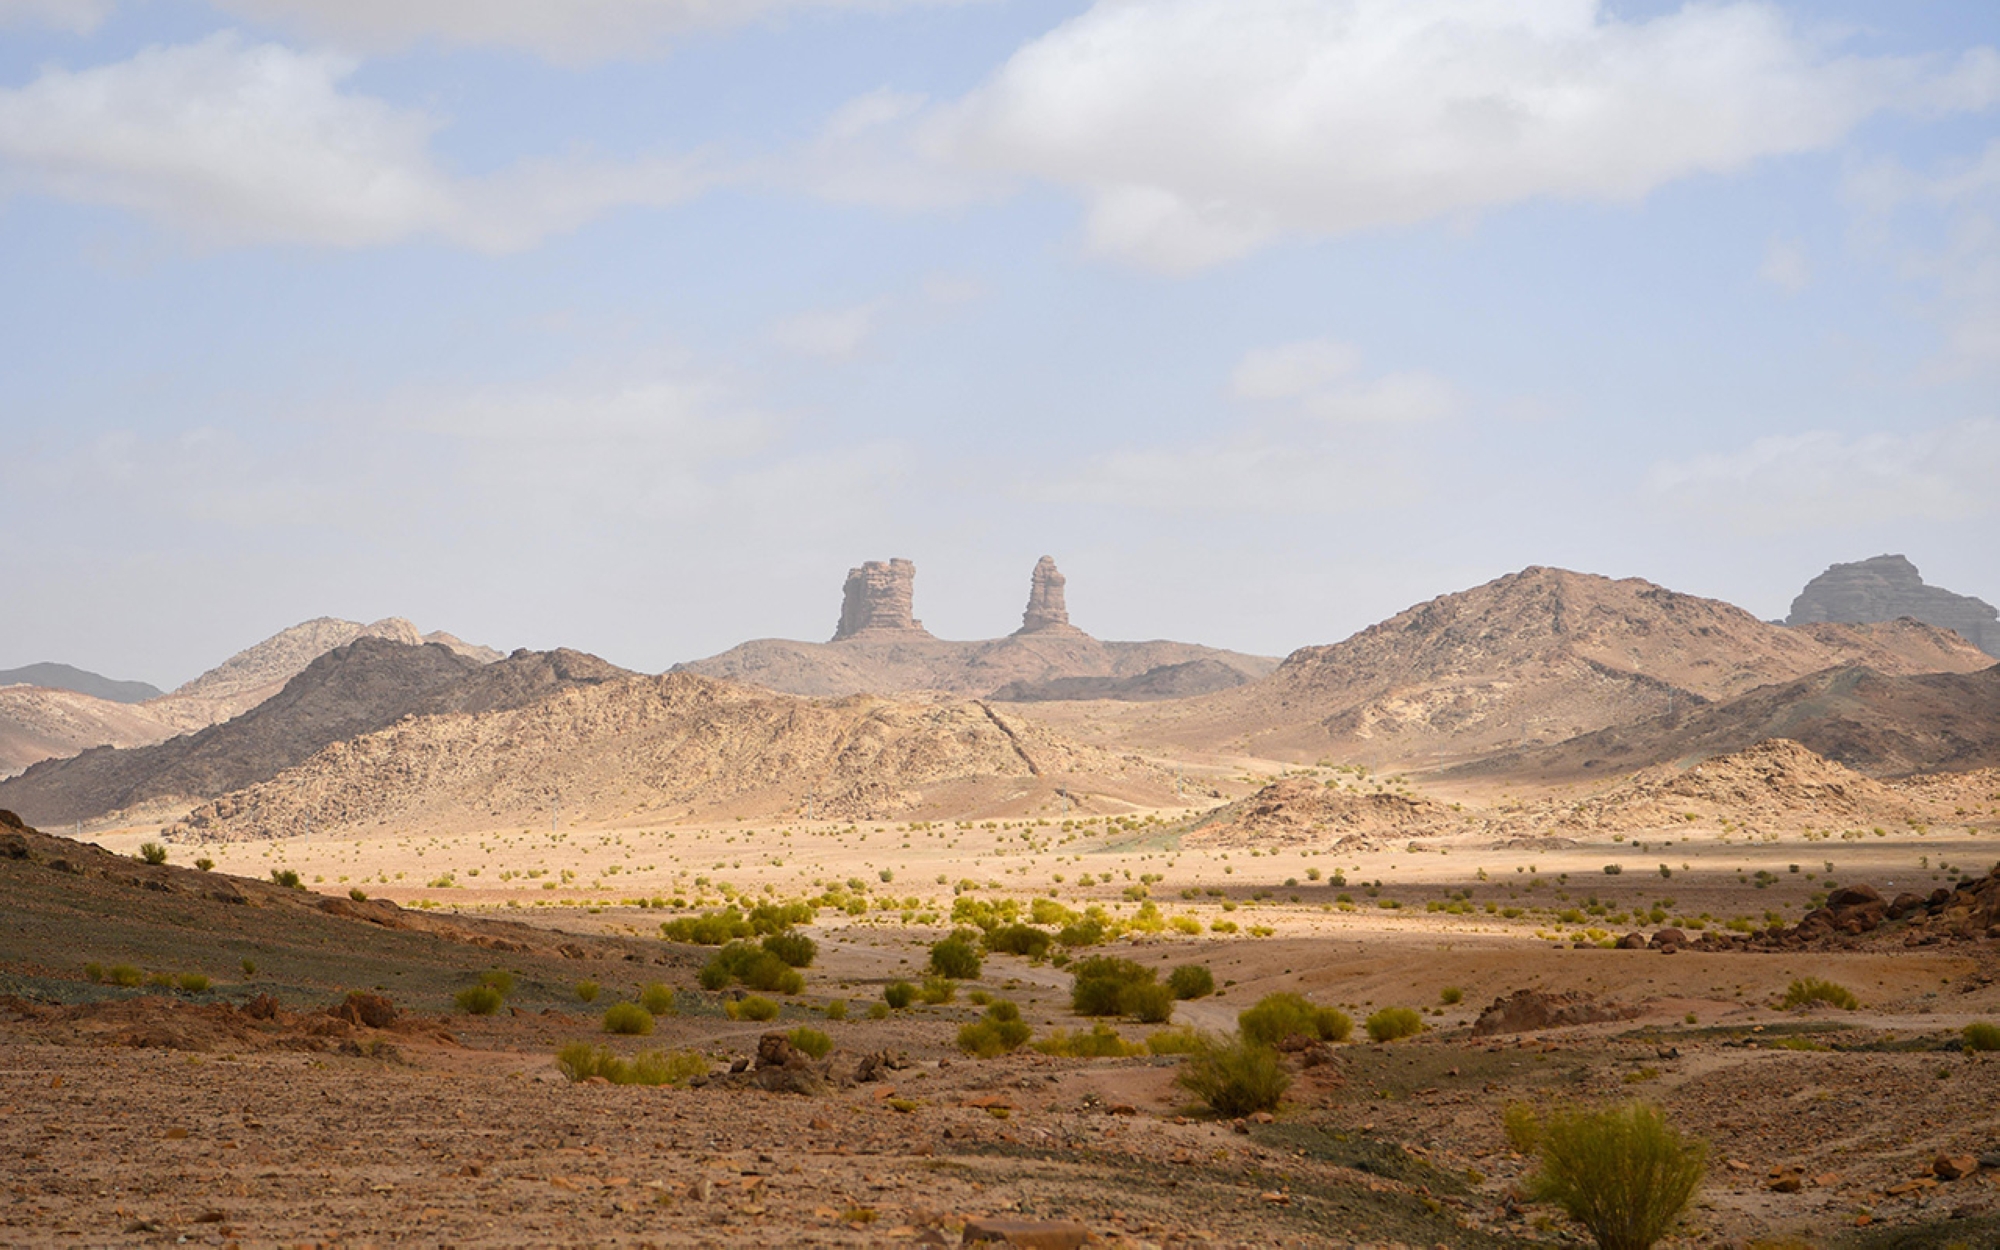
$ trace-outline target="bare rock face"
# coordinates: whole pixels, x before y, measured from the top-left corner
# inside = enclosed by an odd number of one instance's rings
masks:
[[[913,618],[914,563],[906,559],[892,559],[886,562],[872,561],[849,571],[845,585],[841,618],[833,641],[838,642],[864,635],[901,634],[929,637],[920,622]]]
[[[1910,617],[1927,624],[1954,631],[1990,655],[2000,656],[2000,612],[1982,600],[1925,584],[1917,568],[1903,555],[1883,555],[1858,562],[1834,565],[1807,584],[1793,603],[1785,624],[1795,626],[1820,622],[1875,623]]]
[[[1059,570],[1053,558],[1045,555],[1039,560],[1032,573],[1030,594],[1022,625],[1015,635],[1052,632],[1075,634],[1082,633],[1069,622],[1065,599],[1065,577]]]

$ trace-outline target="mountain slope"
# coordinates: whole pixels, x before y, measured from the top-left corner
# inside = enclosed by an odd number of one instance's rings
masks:
[[[158,697],[164,692],[146,682],[113,680],[63,663],[38,663],[19,668],[0,671],[0,687],[21,685],[68,691],[115,703],[134,704]]]
[[[331,745],[298,768],[195,810],[184,833],[230,839],[371,828],[386,820],[401,828],[470,828],[545,825],[558,813],[563,820],[665,819],[806,813],[833,819],[887,818],[937,809],[1003,811],[1054,810],[1060,794],[1074,801],[1172,802],[1172,775],[1132,758],[1084,747],[977,702],[914,705],[863,697],[817,701],[676,673],[568,689],[524,708],[408,719],[379,732]]]

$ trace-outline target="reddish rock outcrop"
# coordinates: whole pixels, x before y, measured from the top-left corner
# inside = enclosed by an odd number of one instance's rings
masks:
[[[1021,628],[1016,632],[1016,636],[1037,633],[1055,633],[1082,634],[1069,620],[1065,599],[1065,579],[1052,557],[1044,555],[1037,563],[1031,576],[1031,589]]]
[[[865,635],[904,634],[929,637],[921,623],[913,618],[914,562],[898,558],[884,562],[872,561],[849,571],[844,589],[842,613],[833,641],[837,642]]]

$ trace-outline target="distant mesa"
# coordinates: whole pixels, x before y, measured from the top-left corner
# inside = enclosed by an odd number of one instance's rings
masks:
[[[1952,630],[1989,655],[2000,657],[2000,611],[1982,600],[1925,584],[1916,566],[1901,554],[1886,554],[1858,562],[1835,564],[1809,582],[1794,602],[1784,624],[1797,627],[1825,622],[1860,624],[1887,622],[1907,617],[1935,627]]]
[[[1058,633],[1083,634],[1069,620],[1065,598],[1066,579],[1059,570],[1052,556],[1043,555],[1032,572],[1030,595],[1023,617],[1023,623],[1015,636],[1044,633]]]
[[[871,561],[849,571],[844,589],[841,617],[832,641],[839,642],[866,636],[887,635],[930,637],[913,615],[915,564],[907,559],[893,558],[887,562]]]
[[[0,671],[0,687],[19,685],[67,691],[121,704],[136,704],[160,697],[163,692],[147,682],[114,680],[63,663],[36,663],[19,668]]]

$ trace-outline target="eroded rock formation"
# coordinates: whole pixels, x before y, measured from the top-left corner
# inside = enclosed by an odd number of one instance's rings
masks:
[[[1820,622],[1873,623],[1910,617],[1930,625],[1953,630],[1990,655],[2000,656],[2000,612],[1982,600],[1925,584],[1917,568],[1904,555],[1883,555],[1854,563],[1836,564],[1808,583],[1792,605],[1786,624],[1795,626]]]
[[[849,571],[845,585],[841,617],[833,641],[838,642],[864,635],[909,634],[928,636],[921,623],[912,617],[915,565],[907,559],[892,559],[886,562],[872,561]]]
[[[1045,555],[1037,563],[1032,574],[1030,595],[1018,635],[1051,632],[1081,634],[1080,630],[1070,624],[1065,601],[1065,577],[1059,570],[1053,558]]]

